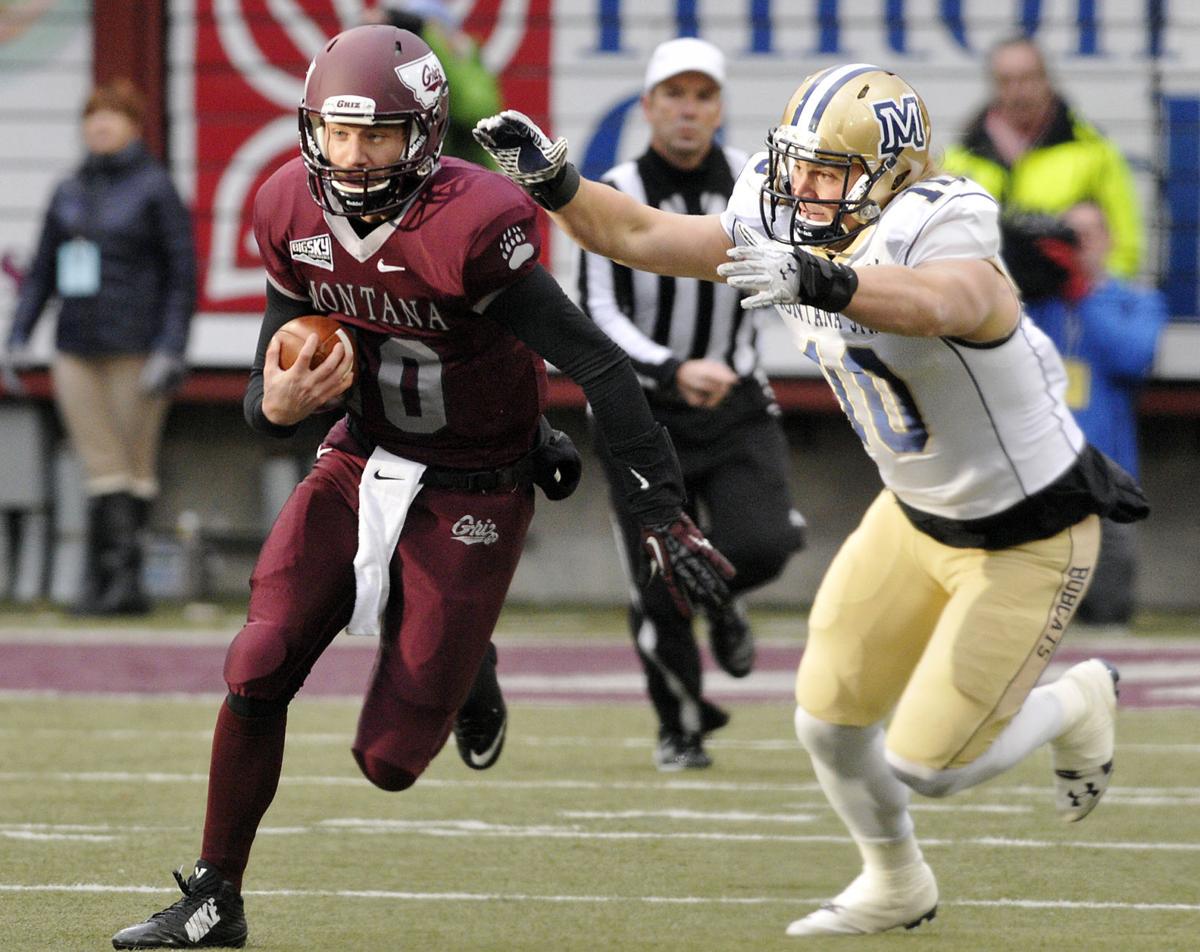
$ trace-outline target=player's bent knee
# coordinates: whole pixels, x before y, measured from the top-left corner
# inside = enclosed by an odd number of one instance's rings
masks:
[[[408,789],[416,782],[417,777],[408,771],[372,755],[354,749],[353,754],[364,776],[374,785],[388,792],[398,792]]]
[[[261,718],[274,717],[285,713],[288,707],[288,699],[262,699],[235,694],[231,692],[227,694],[225,703],[231,712],[243,718]]]
[[[252,622],[243,627],[230,645],[224,663],[224,678],[232,693],[239,695],[249,694],[280,697],[287,692],[286,664],[288,655],[286,634],[276,626]]]
[[[756,537],[751,544],[729,544],[727,549],[724,543],[719,547],[737,570],[736,587],[739,592],[756,588],[777,578],[782,572],[792,554],[803,546],[803,538],[779,535],[768,537]]]
[[[943,798],[956,793],[965,787],[964,780],[964,772],[960,769],[933,769],[905,761],[888,751],[887,756],[888,767],[895,777],[915,792],[928,798]]]
[[[797,704],[794,721],[797,737],[812,757],[836,769],[843,758],[857,759],[864,748],[872,746],[882,735],[881,729],[876,725],[861,727],[833,724],[814,717]]]

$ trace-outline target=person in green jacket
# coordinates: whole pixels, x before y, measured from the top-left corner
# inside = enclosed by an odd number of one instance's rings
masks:
[[[1136,275],[1141,264],[1144,243],[1139,203],[1128,163],[1116,145],[1074,111],[1052,85],[1043,54],[1034,41],[1023,36],[1003,40],[990,52],[989,65],[993,91],[992,100],[969,123],[960,142],[945,151],[946,170],[973,179],[989,191],[1015,223],[1017,234],[1029,232],[1019,222],[1037,221],[1024,213],[1038,213],[1054,217],[1084,201],[1094,202],[1103,212],[1114,241],[1106,264],[1110,273],[1127,278]]]
[[[477,42],[462,30],[443,0],[383,0],[379,5],[365,9],[361,19],[365,23],[386,23],[417,34],[428,44],[443,66],[450,89],[450,123],[443,147],[443,154],[464,159],[494,170],[496,166],[487,152],[474,141],[471,131],[479,120],[497,112],[503,107],[498,80],[483,62]]]

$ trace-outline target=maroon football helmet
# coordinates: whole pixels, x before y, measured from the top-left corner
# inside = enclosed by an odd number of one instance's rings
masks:
[[[388,213],[402,207],[414,197],[435,171],[449,121],[449,92],[443,67],[428,45],[414,34],[388,25],[364,25],[347,30],[332,38],[309,65],[299,112],[301,152],[308,174],[308,183],[314,200],[332,215],[351,216]],[[326,122],[360,125],[405,124],[409,142],[403,159],[392,164],[351,170],[338,169],[330,164],[324,147]]]

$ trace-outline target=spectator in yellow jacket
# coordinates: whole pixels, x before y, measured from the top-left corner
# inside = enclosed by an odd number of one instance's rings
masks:
[[[945,169],[968,177],[983,185],[1009,214],[1034,213],[1056,216],[1081,202],[1092,201],[1102,210],[1113,240],[1107,263],[1108,272],[1120,277],[1132,277],[1140,267],[1144,241],[1139,206],[1129,166],[1117,146],[1076,113],[1052,85],[1043,54],[1033,40],[1023,36],[1002,41],[990,52],[989,65],[993,92],[991,100],[969,124],[960,142],[946,151]]]

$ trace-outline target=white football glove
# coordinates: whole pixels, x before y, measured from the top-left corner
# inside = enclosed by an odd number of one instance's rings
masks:
[[[849,302],[857,289],[858,279],[854,269],[800,249],[792,250],[777,243],[767,243],[739,222],[736,233],[746,243],[728,249],[726,253],[731,260],[718,266],[717,270],[730,286],[739,290],[758,292],[741,300],[742,309],[750,309],[772,305],[788,305],[807,304],[832,312],[840,312]]]
[[[766,244],[731,247],[726,253],[732,260],[718,266],[717,271],[731,287],[743,291],[758,292],[741,300],[743,310],[773,305],[787,305],[801,303],[799,295],[799,271],[796,254]]]

